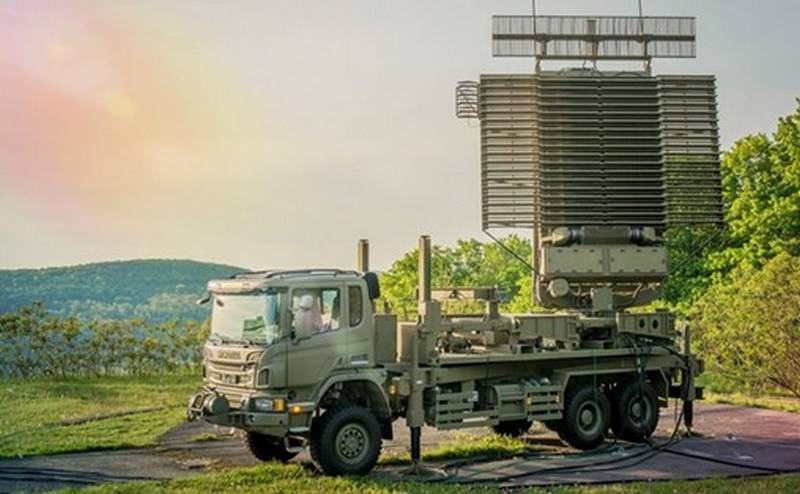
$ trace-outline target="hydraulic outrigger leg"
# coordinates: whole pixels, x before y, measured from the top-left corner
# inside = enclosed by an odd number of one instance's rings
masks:
[[[420,314],[415,334],[413,338],[412,359],[410,371],[410,393],[407,410],[406,421],[410,431],[410,449],[412,465],[406,473],[419,476],[435,476],[444,475],[441,471],[421,466],[421,428],[424,422],[423,394],[425,383],[424,373],[420,366],[420,346],[424,343],[426,336],[425,319],[427,315],[426,304],[431,303],[431,242],[429,236],[421,236],[419,240],[419,262],[418,266],[419,278],[418,298]]]

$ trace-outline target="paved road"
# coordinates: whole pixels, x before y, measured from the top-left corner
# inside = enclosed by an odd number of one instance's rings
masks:
[[[614,444],[607,445],[603,453],[586,456],[565,448],[550,432],[534,429],[527,439],[546,447],[541,455],[487,462],[469,462],[459,465],[449,461],[433,465],[440,474],[447,474],[446,481],[489,481],[509,486],[518,485],[663,479],[682,479],[763,473],[762,468],[781,469],[800,469],[800,415],[759,409],[702,404],[697,407],[695,422],[700,437],[685,438],[660,450]],[[186,423],[166,434],[157,448],[53,455],[0,461],[0,492],[44,490],[60,487],[136,479],[167,479],[203,471],[210,466],[241,466],[257,463],[244,451],[239,435],[225,436],[227,432],[202,423]],[[395,426],[396,439],[385,444],[384,449],[391,453],[401,453],[407,450],[408,434],[401,420]],[[431,447],[453,438],[456,433],[424,429],[422,447]],[[672,412],[664,411],[655,443],[664,443],[672,430]],[[380,467],[372,475],[405,479],[402,467]],[[209,432],[223,435],[219,440],[198,442],[192,440]],[[704,457],[748,466],[733,466],[701,459]],[[305,452],[292,461],[309,462]],[[487,434],[488,430],[476,430],[468,433],[478,435]]]

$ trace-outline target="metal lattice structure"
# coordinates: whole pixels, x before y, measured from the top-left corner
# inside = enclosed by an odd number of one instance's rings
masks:
[[[513,57],[536,57],[541,59],[616,60],[638,60],[654,58],[695,58],[695,19],[691,17],[557,16],[515,16],[503,15],[492,17],[492,46],[494,56]]]
[[[722,214],[715,84],[712,76],[652,76],[642,73],[603,73],[585,70],[522,75],[483,75],[478,88],[478,116],[481,120],[482,180],[482,221],[484,229],[600,225],[648,226],[663,228],[670,224],[722,223]]]

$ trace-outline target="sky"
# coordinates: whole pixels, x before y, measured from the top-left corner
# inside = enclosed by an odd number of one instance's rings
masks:
[[[480,230],[480,162],[477,124],[454,118],[455,81],[478,78],[481,73],[530,72],[532,60],[491,58],[491,14],[530,14],[529,0],[154,1],[64,1],[0,0],[0,268],[39,267],[136,258],[187,258],[255,268],[324,266],[354,268],[357,239],[370,238],[373,268],[386,269],[400,254],[414,248],[419,234],[430,234],[436,243],[453,244],[459,237],[485,239]],[[697,59],[653,61],[655,73],[711,73],[717,76],[721,141],[724,148],[748,133],[773,131],[778,117],[792,112],[800,95],[800,52],[796,44],[800,1],[643,0],[644,14],[697,16]],[[539,14],[634,15],[636,1],[538,0]]]

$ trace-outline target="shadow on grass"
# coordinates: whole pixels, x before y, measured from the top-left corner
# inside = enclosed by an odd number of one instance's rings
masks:
[[[457,436],[452,440],[423,452],[422,460],[426,462],[438,462],[450,460],[482,459],[491,460],[540,453],[553,452],[552,448],[542,442],[545,441],[550,442],[550,438],[530,439],[517,438],[495,435],[476,436],[467,434]],[[387,466],[410,464],[410,453],[385,454],[379,459],[379,464]],[[558,446],[562,446],[559,440]]]

